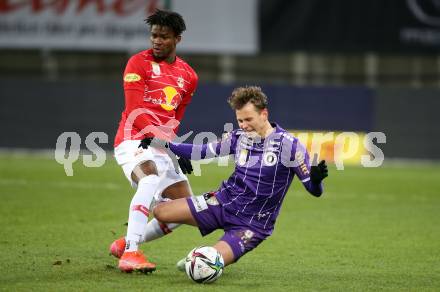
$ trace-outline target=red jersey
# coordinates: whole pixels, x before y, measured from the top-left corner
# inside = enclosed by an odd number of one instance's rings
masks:
[[[123,111],[121,119],[114,143],[115,147],[125,140],[140,140],[146,137],[160,136],[161,139],[166,139],[171,140],[173,135],[177,132],[178,125],[183,117],[186,106],[190,103],[193,94],[197,86],[198,77],[194,70],[184,61],[176,56],[176,60],[170,64],[164,61],[156,61],[153,56],[151,49],[133,55],[129,60],[125,69],[124,76],[125,110]]]

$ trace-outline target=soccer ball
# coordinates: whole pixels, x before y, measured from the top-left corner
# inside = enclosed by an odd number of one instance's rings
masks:
[[[223,271],[224,265],[224,261],[221,254],[213,247],[205,246],[202,246],[192,249],[186,258],[185,267],[186,273],[188,277],[198,283],[209,283],[213,282],[218,279],[221,275]]]

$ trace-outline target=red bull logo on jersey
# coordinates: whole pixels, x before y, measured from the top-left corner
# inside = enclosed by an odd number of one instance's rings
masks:
[[[179,98],[179,94],[175,88],[170,86],[168,86],[162,89],[162,90],[165,96],[165,103],[163,103],[162,102],[161,107],[167,111],[169,111],[173,110],[177,107],[178,103],[174,100],[177,98]]]

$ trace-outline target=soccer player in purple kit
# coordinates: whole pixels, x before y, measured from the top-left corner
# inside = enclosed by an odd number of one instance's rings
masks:
[[[203,159],[230,155],[234,155],[235,169],[229,178],[222,183],[217,191],[205,193],[204,195],[179,199],[159,204],[153,210],[156,219],[164,223],[181,223],[197,226],[203,236],[221,228],[226,232],[214,246],[222,255],[226,265],[236,262],[239,258],[256,247],[271,234],[283,200],[295,175],[299,178],[309,193],[317,197],[323,193],[322,180],[329,175],[324,159],[317,165],[311,166],[308,152],[300,142],[277,124],[269,122],[266,96],[258,86],[236,87],[228,101],[235,113],[240,128],[225,135],[218,141],[200,145],[170,143],[151,138],[144,139],[140,145],[145,148],[152,147],[165,147],[176,155],[190,159]]]

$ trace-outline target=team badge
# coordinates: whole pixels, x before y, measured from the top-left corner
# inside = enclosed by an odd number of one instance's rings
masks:
[[[155,62],[151,62],[152,66],[152,68],[153,74],[158,76],[161,75],[161,71],[160,66],[159,64]]]
[[[276,164],[277,162],[277,155],[273,152],[265,152],[263,156],[263,161],[265,166],[272,166]]]
[[[135,82],[141,80],[141,79],[140,75],[139,75],[135,73],[127,73],[124,77],[124,81],[127,82]]]
[[[184,86],[184,79],[181,77],[180,76],[177,80],[177,83],[180,88],[183,88]]]

